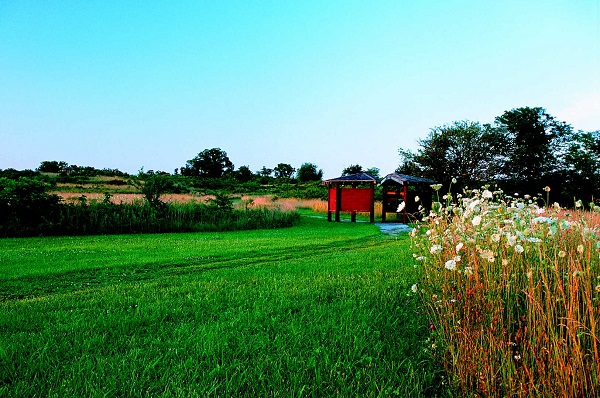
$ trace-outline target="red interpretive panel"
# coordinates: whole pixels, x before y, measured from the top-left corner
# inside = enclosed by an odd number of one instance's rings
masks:
[[[346,188],[339,190],[341,197],[341,207],[340,211],[351,212],[370,212],[372,208],[372,189],[368,188]],[[337,210],[337,194],[335,188],[330,188],[329,193],[329,202],[330,210],[333,211]]]

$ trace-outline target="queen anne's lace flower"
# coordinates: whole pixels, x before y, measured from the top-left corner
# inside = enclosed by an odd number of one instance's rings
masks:
[[[445,268],[451,271],[455,269],[457,264],[455,260],[453,259],[449,260],[445,263]]]

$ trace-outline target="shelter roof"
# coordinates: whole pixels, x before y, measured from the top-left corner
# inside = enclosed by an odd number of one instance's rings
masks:
[[[401,185],[425,184],[434,184],[436,181],[424,178],[395,173],[390,173],[383,178],[382,183],[383,184],[389,181],[392,181]]]
[[[348,183],[358,183],[377,182],[376,178],[368,174],[364,173],[356,173],[358,174],[353,174],[330,179],[323,181],[326,183],[333,183],[337,182]]]

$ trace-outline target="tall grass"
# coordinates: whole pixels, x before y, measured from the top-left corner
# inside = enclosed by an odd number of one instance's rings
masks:
[[[422,277],[414,289],[428,305],[431,318],[432,348],[447,370],[453,384],[461,396],[599,396],[600,332],[597,323],[600,318],[600,241],[597,220],[592,213],[581,210],[567,212],[556,206],[538,207],[539,198],[512,198],[484,189],[456,199],[455,205],[448,199],[446,208],[436,201],[425,223],[413,233],[413,255],[422,271]]]
[[[1,234],[5,236],[50,235],[80,235],[101,234],[191,232],[224,231],[288,227],[299,221],[299,214],[292,210],[271,209],[263,207],[257,207],[242,209],[224,209],[192,201],[184,203],[161,203],[157,206],[144,201],[116,204],[109,201],[97,202],[84,201],[77,204],[70,203],[57,205],[54,212],[41,218],[41,222],[34,227],[29,226],[25,228],[17,222],[0,229]]]

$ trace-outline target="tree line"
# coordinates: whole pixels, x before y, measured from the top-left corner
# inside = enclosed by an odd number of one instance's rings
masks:
[[[400,162],[397,172],[429,178],[448,187],[453,179],[457,180],[456,189],[479,188],[485,185],[496,186],[508,194],[535,195],[550,190],[552,200],[567,205],[573,205],[575,199],[587,203],[598,200],[600,185],[600,131],[587,132],[574,130],[571,125],[557,119],[540,107],[522,107],[506,111],[491,123],[484,124],[466,120],[432,128],[426,138],[418,140],[419,148],[415,151],[399,148]]]

